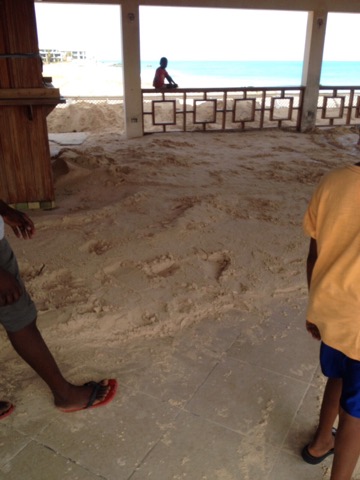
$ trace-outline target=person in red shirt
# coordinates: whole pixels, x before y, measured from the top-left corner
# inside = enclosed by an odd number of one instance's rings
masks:
[[[153,86],[158,89],[165,88],[177,88],[178,86],[171,77],[166,70],[166,69],[168,62],[167,58],[163,57],[160,60],[160,66],[157,68],[153,82]],[[170,83],[165,83],[165,79],[169,82]]]

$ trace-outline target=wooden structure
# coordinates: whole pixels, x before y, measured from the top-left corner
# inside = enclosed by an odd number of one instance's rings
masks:
[[[28,208],[53,208],[55,199],[48,140],[46,117],[61,100],[59,91],[51,86],[48,79],[42,78],[42,66],[39,54],[34,3],[32,0],[0,0],[0,198],[11,204]]]

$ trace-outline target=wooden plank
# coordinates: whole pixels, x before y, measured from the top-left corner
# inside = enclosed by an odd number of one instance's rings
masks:
[[[11,204],[42,205],[54,205],[54,193],[46,119],[51,108],[62,101],[58,88],[44,88],[41,60],[39,55],[34,0],[0,0],[0,197]]]
[[[0,88],[6,88],[10,87],[10,78],[8,68],[8,64],[6,59],[1,59],[0,57]],[[0,27],[1,29],[1,25]]]
[[[45,202],[54,201],[54,192],[49,148],[48,141],[44,141],[47,135],[46,117],[42,106],[34,107],[32,120],[28,119],[27,107],[0,107],[0,178],[1,182],[0,189],[0,194],[8,203]]]
[[[55,88],[13,88],[9,89],[1,88],[0,91],[0,99],[13,99],[15,98],[20,99],[35,98],[39,99],[56,98],[56,99],[60,98],[60,94],[59,89]]]
[[[34,188],[28,196],[27,201],[51,201],[55,198],[54,194],[53,179],[50,157],[49,143],[48,141],[46,115],[42,106],[35,106],[33,109],[33,119],[28,121],[28,165],[34,176]]]
[[[11,58],[7,60],[10,80],[10,87],[18,88],[37,87],[42,87],[43,83],[41,72],[41,62],[40,58]]]
[[[30,0],[1,0],[0,5],[0,11],[2,35],[4,39],[1,43],[2,47],[2,54],[14,55],[23,54],[30,55],[39,53],[34,2]],[[4,83],[3,87],[42,87],[41,62],[39,55],[34,57],[29,56],[22,58],[6,58],[8,76],[10,80],[8,84]]]
[[[2,172],[1,176],[2,182],[0,190],[1,195],[4,200],[12,204],[18,198],[24,198],[25,194],[23,178],[23,175],[20,168],[19,159],[18,145],[13,143],[14,142],[12,132],[17,119],[14,116],[9,108],[0,108],[0,121],[1,143],[1,163],[0,168]],[[16,170],[18,170],[18,175],[14,174]]]
[[[4,4],[0,3],[0,54],[4,54],[8,51],[7,34],[7,30],[6,19],[4,15],[3,9],[3,5]],[[8,88],[10,85],[10,81],[8,67],[7,62],[5,58],[0,58],[0,88]]]
[[[7,53],[33,53],[38,52],[38,44],[35,9],[33,0],[2,0],[1,2],[3,13],[5,16],[9,36],[7,37],[9,49]]]
[[[45,105],[49,107],[55,108],[59,103],[65,103],[60,99],[58,99],[60,100],[48,98],[50,99],[38,99],[30,98],[28,99],[3,99],[5,100],[0,99],[0,107],[3,106],[26,106],[31,107],[35,105]]]

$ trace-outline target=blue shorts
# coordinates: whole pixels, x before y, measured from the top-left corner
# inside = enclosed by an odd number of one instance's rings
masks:
[[[10,273],[16,278],[22,289],[22,294],[18,301],[10,305],[2,306],[0,308],[0,322],[7,331],[12,332],[16,332],[24,328],[30,324],[36,319],[37,313],[34,303],[27,292],[20,276],[16,258],[9,244],[5,238],[0,240],[0,267]]]
[[[354,360],[346,356],[341,352],[321,342],[320,355],[320,362],[322,371],[325,376],[331,378],[338,378],[342,379],[342,390],[340,404],[344,411],[353,417],[360,418],[360,361]]]

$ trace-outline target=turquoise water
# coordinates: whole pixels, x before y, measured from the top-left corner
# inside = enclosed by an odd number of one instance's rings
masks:
[[[302,61],[173,61],[169,60],[167,71],[181,87],[190,88],[201,83],[203,87],[267,86],[297,86],[301,85]],[[323,61],[320,85],[329,86],[335,85],[340,86],[360,85],[360,62],[338,61]],[[141,61],[141,68],[142,76],[150,77],[159,64],[159,60]]]

